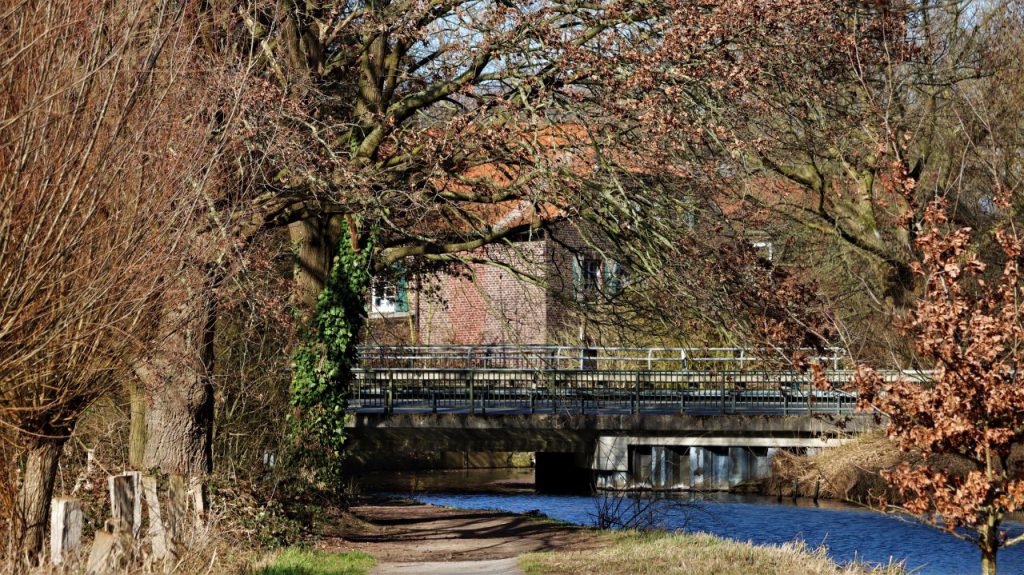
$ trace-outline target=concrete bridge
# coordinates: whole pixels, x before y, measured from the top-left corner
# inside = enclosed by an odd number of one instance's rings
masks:
[[[397,451],[535,451],[538,486],[555,488],[588,483],[599,488],[729,489],[766,475],[775,450],[808,450],[837,445],[882,421],[876,414],[856,412],[856,393],[847,389],[852,376],[838,354],[810,359],[826,365],[830,389],[815,389],[807,375],[740,349],[664,349],[566,348],[545,346],[495,347],[363,347],[351,394],[349,436],[352,447],[360,452],[387,453]],[[889,372],[886,377],[928,377],[923,373]]]

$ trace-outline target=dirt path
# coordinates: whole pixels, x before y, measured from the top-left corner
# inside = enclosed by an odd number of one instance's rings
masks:
[[[360,550],[374,555],[380,563],[374,573],[381,575],[421,574],[438,575],[453,573],[464,575],[519,575],[515,558],[524,553],[572,548],[576,550],[594,548],[599,545],[598,536],[589,530],[560,524],[533,517],[492,511],[454,509],[423,504],[386,501],[372,501],[352,508],[349,516],[324,534],[323,544],[331,550]]]
[[[370,575],[524,575],[522,570],[517,566],[517,558],[506,559],[471,561],[386,563],[381,563],[372,571]]]

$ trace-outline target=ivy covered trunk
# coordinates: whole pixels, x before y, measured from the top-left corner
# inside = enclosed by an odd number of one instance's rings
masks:
[[[313,466],[316,474],[328,487],[337,485],[344,440],[346,400],[360,332],[366,320],[366,294],[370,281],[370,246],[357,251],[351,242],[341,241],[327,281],[317,300],[314,316],[304,336],[305,342],[298,347],[293,357],[292,404],[296,409],[293,415],[293,430],[303,448],[306,461]]]
[[[294,273],[294,302],[296,306],[307,319],[314,313],[318,297],[328,280],[332,262],[336,254],[341,226],[340,218],[317,217],[295,222],[289,225],[289,236],[296,254]]]

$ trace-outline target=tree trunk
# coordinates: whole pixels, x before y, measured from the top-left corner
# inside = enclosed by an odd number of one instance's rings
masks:
[[[67,439],[61,438],[38,438],[27,449],[23,482],[18,493],[17,506],[18,543],[21,557],[33,565],[37,563],[43,549],[58,463],[62,448]]]
[[[996,575],[997,571],[997,566],[996,562],[997,556],[995,550],[988,551],[982,550],[982,575]]]
[[[997,553],[999,545],[998,532],[1000,523],[994,516],[989,515],[986,522],[978,531],[979,539],[979,545],[982,555],[982,575],[996,575],[997,559]]]
[[[315,218],[294,223],[289,226],[289,234],[296,253],[296,262],[294,270],[295,290],[293,294],[293,302],[307,318],[311,318],[315,309],[317,299],[325,284],[337,249],[341,228],[341,219],[336,218]]]
[[[142,470],[146,440],[146,397],[139,381],[135,380],[129,383],[130,409],[130,422],[129,435],[128,458],[130,468],[137,470]]]
[[[902,310],[912,305],[916,299],[916,295],[920,286],[917,276],[910,265],[901,262],[882,264],[888,266],[884,274],[884,296],[895,309]]]
[[[147,395],[146,434],[142,464],[145,469],[158,468],[163,472],[188,477],[203,477],[212,470],[212,432],[214,405],[212,377],[214,357],[213,341],[216,312],[215,291],[220,282],[220,274],[211,267],[184,270],[180,275],[180,284],[167,292],[159,332],[150,355],[135,369]]]

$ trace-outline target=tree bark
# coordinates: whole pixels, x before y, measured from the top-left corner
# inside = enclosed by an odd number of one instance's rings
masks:
[[[167,292],[158,335],[150,355],[137,367],[136,372],[146,392],[146,435],[142,466],[146,469],[157,467],[163,472],[188,477],[202,477],[212,471],[212,443],[214,404],[212,375],[214,359],[213,341],[216,312],[216,291],[221,278],[214,266],[198,267],[181,272],[177,286]]]
[[[292,301],[307,319],[312,317],[318,297],[326,282],[338,245],[341,228],[341,219],[336,218],[314,218],[293,223],[289,227],[290,238],[296,252],[296,262],[294,270],[295,287]]]
[[[27,449],[23,482],[18,493],[16,526],[18,526],[18,540],[21,557],[31,565],[36,565],[41,555],[44,544],[59,457],[66,438],[38,438]]]
[[[982,575],[997,575],[997,566],[996,562],[997,556],[995,551],[982,551]]]
[[[999,545],[998,535],[999,523],[991,514],[987,519],[986,524],[981,527],[978,532],[980,538],[979,545],[982,555],[982,575],[996,575],[997,569],[997,553]]]
[[[910,265],[902,262],[891,262],[882,265],[888,266],[884,273],[885,290],[883,296],[897,309],[905,309],[911,306],[916,300],[916,295],[920,287],[917,276]]]

